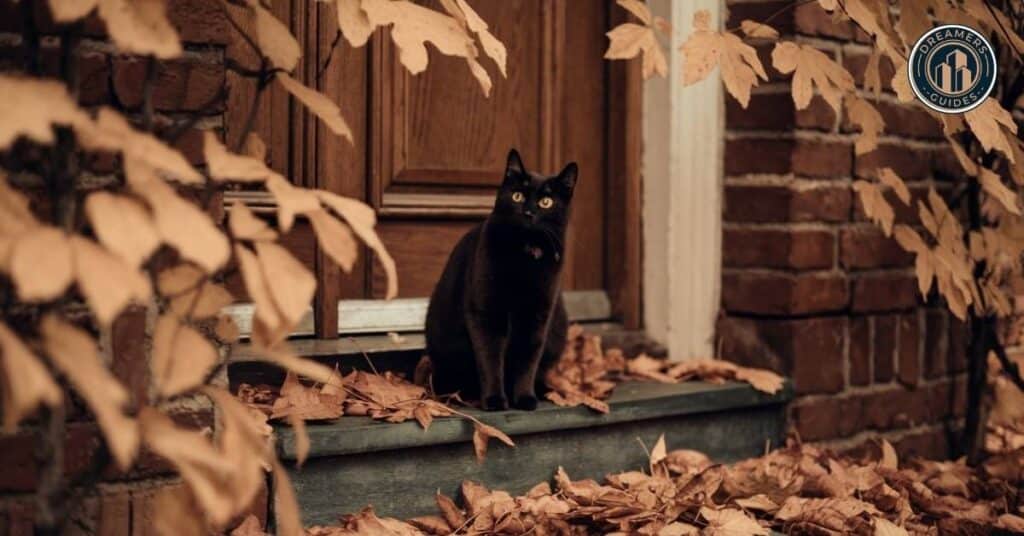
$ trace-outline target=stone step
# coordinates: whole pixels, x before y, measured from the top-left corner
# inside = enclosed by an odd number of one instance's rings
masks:
[[[294,468],[295,442],[289,427],[277,428],[279,455],[286,461],[307,524],[332,524],[340,514],[354,512],[372,504],[380,515],[403,518],[436,513],[434,494],[438,490],[454,498],[462,479],[476,480],[492,488],[520,494],[541,481],[549,480],[559,465],[573,478],[602,478],[606,473],[645,468],[647,460],[645,448],[651,448],[663,433],[670,448],[700,449],[717,461],[728,462],[760,454],[783,441],[786,402],[793,396],[790,384],[774,396],[761,393],[742,383],[715,385],[699,382],[672,384],[630,382],[619,385],[610,401],[611,412],[603,415],[582,407],[562,408],[543,402],[535,412],[508,411],[491,413],[471,411],[480,420],[503,430],[517,443],[514,449],[492,439],[485,462],[479,465],[474,457],[471,422],[455,418],[435,419],[430,429],[424,432],[414,420],[398,424],[379,423],[368,418],[348,417],[329,423],[308,425],[311,448],[309,458],[301,469]]]

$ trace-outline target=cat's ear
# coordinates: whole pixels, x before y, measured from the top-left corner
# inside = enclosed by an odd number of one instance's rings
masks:
[[[525,173],[525,169],[518,151],[514,148],[512,148],[507,157],[507,163],[505,173],[505,178],[518,177]]]
[[[571,196],[577,182],[578,174],[578,167],[575,162],[571,162],[560,172],[556,178],[556,181],[559,186],[567,195]]]

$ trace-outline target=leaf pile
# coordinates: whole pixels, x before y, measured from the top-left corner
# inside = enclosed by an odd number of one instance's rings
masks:
[[[429,428],[435,417],[457,416],[471,421],[474,426],[473,443],[478,460],[482,461],[486,455],[488,439],[495,438],[513,448],[515,443],[503,432],[431,396],[426,389],[388,371],[379,374],[362,371],[353,371],[344,377],[335,372],[330,381],[317,386],[307,386],[300,382],[296,373],[289,372],[277,393],[269,386],[240,385],[237,396],[248,405],[263,412],[271,419],[285,419],[296,428],[299,445],[304,444],[304,421],[328,420],[348,416],[362,416],[397,424],[414,418],[425,431]],[[303,448],[299,448],[299,464],[304,460]]]
[[[544,481],[518,497],[468,481],[461,485],[462,507],[440,493],[436,497],[439,514],[402,521],[377,516],[371,508],[340,518],[340,526],[308,528],[307,535],[332,536],[355,534],[544,534],[756,535],[775,530],[790,534],[838,535],[843,534],[887,535],[982,534],[998,529],[1007,532],[1024,531],[1024,519],[1017,504],[1016,480],[986,468],[974,470],[959,462],[912,460],[901,464],[893,447],[883,440],[877,455],[856,459],[807,445],[793,444],[766,455],[730,465],[716,465],[698,451],[666,449],[663,437],[652,451],[650,471],[630,471],[607,476],[603,484],[592,480],[574,480],[560,467],[554,475],[554,488]]]
[[[631,380],[651,381],[670,383],[697,380],[718,384],[728,381],[740,381],[749,383],[756,389],[771,394],[778,392],[783,386],[783,378],[769,370],[746,368],[727,361],[714,359],[700,359],[677,362],[654,358],[643,353],[628,360],[618,347],[603,351],[600,336],[586,332],[578,324],[569,327],[567,346],[562,357],[548,372],[545,381],[550,390],[545,396],[556,405],[569,407],[582,404],[598,412],[607,413],[610,409],[604,400],[608,398],[618,383]]]

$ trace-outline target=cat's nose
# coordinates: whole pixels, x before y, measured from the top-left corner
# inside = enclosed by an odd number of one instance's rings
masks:
[[[535,216],[535,212],[531,209],[524,209],[524,215],[527,217],[531,217]]]

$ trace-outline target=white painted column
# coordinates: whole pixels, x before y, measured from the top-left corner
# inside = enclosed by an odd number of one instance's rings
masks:
[[[647,0],[652,12],[670,21],[674,30],[669,55],[669,74],[666,79],[652,78],[645,83],[643,102],[643,156],[644,320],[649,334],[667,347],[672,360],[714,356],[714,325],[719,306],[721,267],[722,160],[724,137],[724,120],[722,86],[717,69],[706,80],[685,88],[682,84],[683,55],[679,48],[691,31],[694,12],[706,8],[711,14],[711,25],[718,28],[724,11],[720,0]]]

